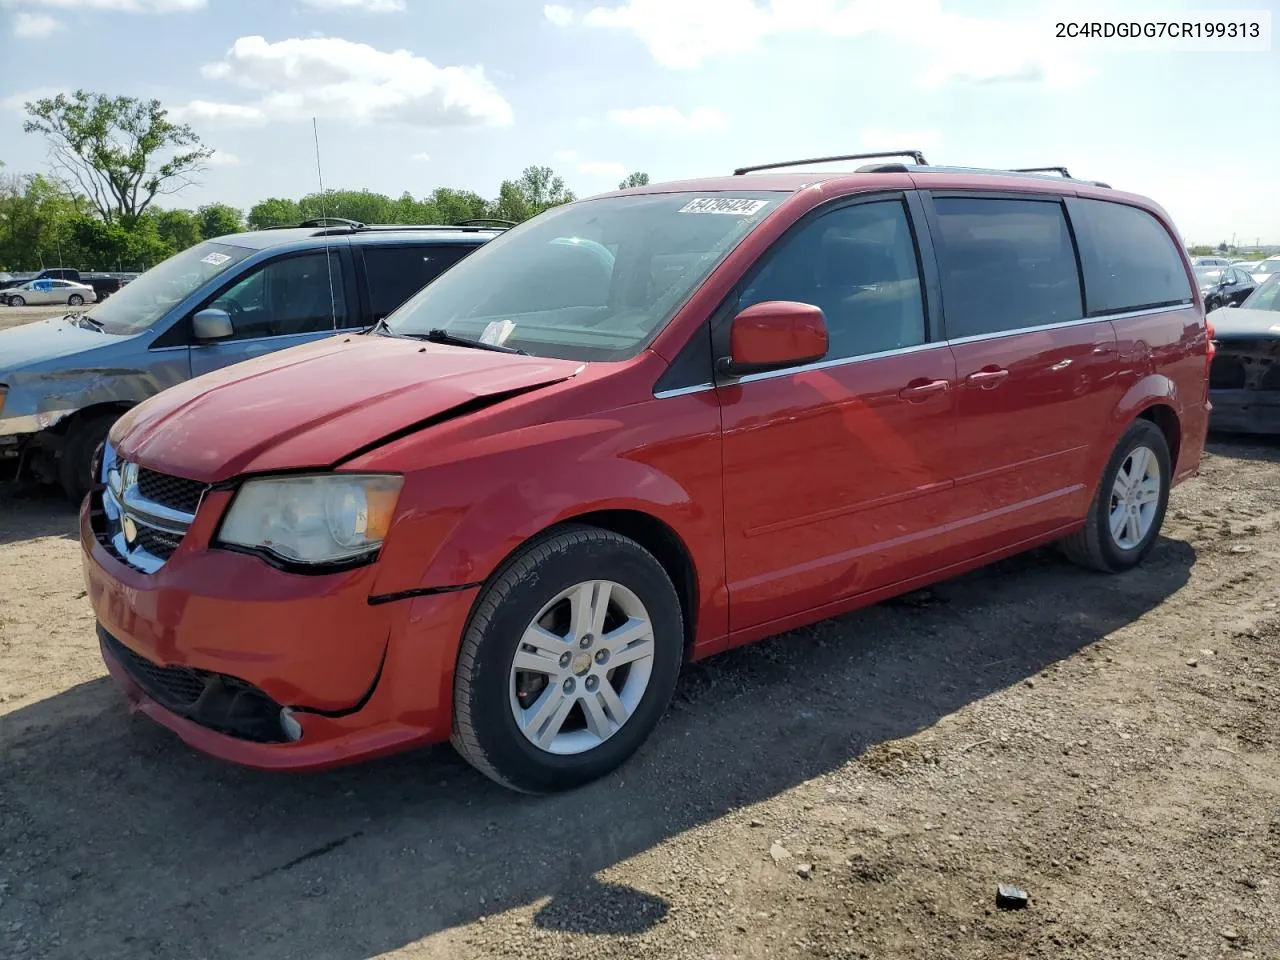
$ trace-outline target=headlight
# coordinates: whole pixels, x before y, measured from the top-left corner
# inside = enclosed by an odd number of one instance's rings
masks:
[[[286,561],[305,564],[326,564],[356,559],[379,550],[389,528],[403,480],[399,475],[326,474],[317,476],[287,477],[248,481],[239,489],[221,526],[217,543],[266,551]]]

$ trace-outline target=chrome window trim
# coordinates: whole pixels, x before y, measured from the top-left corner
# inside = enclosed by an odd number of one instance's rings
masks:
[[[1005,338],[1022,334],[1046,331],[1108,321],[1115,321],[1163,313],[1175,313],[1194,308],[1194,303],[1179,304],[1114,312],[1091,317],[945,340],[939,340],[875,353],[827,360],[744,376],[723,385],[731,386],[761,381],[789,375],[913,353],[942,346],[951,346]],[[653,398],[664,399],[694,394],[716,389],[717,384],[705,383],[698,385],[656,392]]]

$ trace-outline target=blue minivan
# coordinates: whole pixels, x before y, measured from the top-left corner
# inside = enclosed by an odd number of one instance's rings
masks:
[[[446,227],[372,226],[332,218],[307,221],[299,226],[241,233],[205,241],[158,264],[88,311],[0,330],[0,478],[28,477],[61,485],[68,496],[79,502],[89,487],[92,456],[116,419],[126,410],[169,386],[238,362],[322,338],[369,328],[452,265],[506,228],[501,221],[471,221]]]

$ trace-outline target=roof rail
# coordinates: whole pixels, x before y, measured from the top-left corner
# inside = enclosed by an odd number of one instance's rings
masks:
[[[341,226],[353,229],[358,229],[362,228],[366,225],[360,222],[344,218],[336,217],[319,217],[305,220],[297,226],[302,228],[336,226]]]
[[[1015,169],[1001,168],[966,167],[943,165],[925,165],[924,173],[950,173],[970,175],[1004,176],[1015,175],[1044,179],[1053,179],[1049,174],[1057,174],[1062,178],[1103,188],[1110,189],[1111,185],[1102,181],[1084,180],[1072,177],[1064,167],[1019,168]],[[898,163],[870,164],[856,168],[856,173],[907,173],[916,171],[916,167]]]
[[[1011,168],[1010,172],[1023,173],[1059,173],[1063,178],[1070,179],[1074,179],[1064,166],[1048,166],[1044,167],[1020,168]]]
[[[928,165],[921,151],[917,150],[904,150],[832,156],[781,162],[736,168],[733,172],[735,176],[741,176],[752,172],[812,164],[864,159],[871,159],[889,157],[911,157],[917,165],[924,166]]]
[[[494,224],[500,227],[513,227],[518,224],[514,221],[496,218],[486,218],[482,217],[463,220],[456,222],[453,226],[466,227],[479,227],[488,224]]]

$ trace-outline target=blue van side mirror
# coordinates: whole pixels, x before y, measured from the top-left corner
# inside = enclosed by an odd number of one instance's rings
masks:
[[[228,311],[216,308],[207,308],[196,313],[193,317],[193,333],[196,340],[203,341],[216,341],[228,339],[234,335],[234,330]]]

